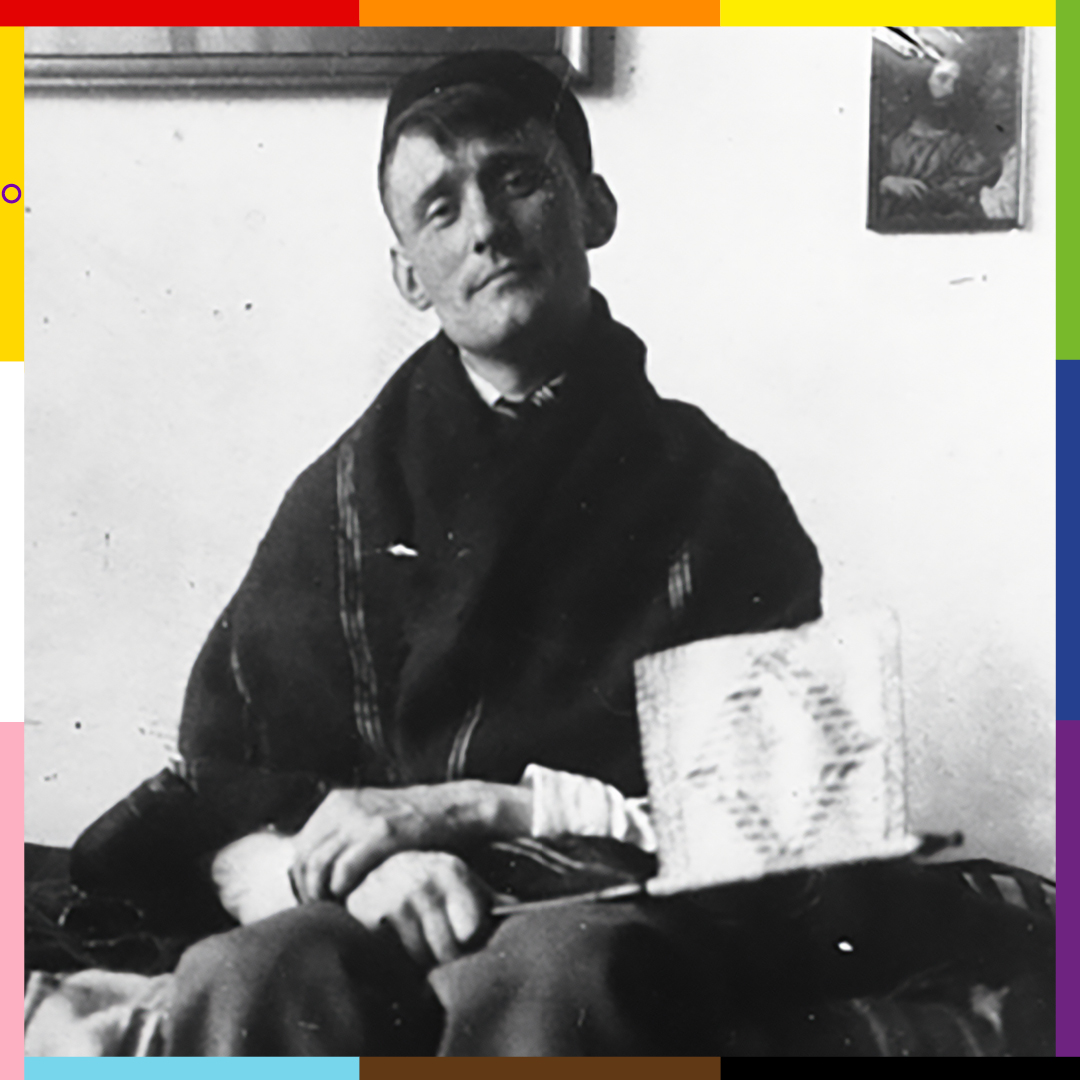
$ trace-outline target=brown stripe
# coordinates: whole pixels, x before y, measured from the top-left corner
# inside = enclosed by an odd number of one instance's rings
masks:
[[[510,1063],[504,1058],[367,1058],[363,1059],[359,1069],[362,1080],[428,1080],[433,1076],[451,1080],[505,1080],[506,1075],[531,1080],[548,1080],[558,1071],[559,1080],[653,1080],[666,1073],[677,1074],[679,1080],[721,1080],[721,1057],[611,1057],[515,1058]]]

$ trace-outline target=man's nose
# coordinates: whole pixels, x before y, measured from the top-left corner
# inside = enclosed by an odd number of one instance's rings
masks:
[[[482,254],[492,247],[496,247],[505,242],[510,227],[510,223],[504,207],[498,199],[477,188],[471,194],[467,201],[467,211],[474,253]]]

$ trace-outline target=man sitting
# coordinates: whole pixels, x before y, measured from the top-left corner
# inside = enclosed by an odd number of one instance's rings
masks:
[[[512,53],[462,53],[401,81],[388,103],[379,170],[380,195],[394,231],[393,278],[408,304],[437,314],[442,331],[404,363],[355,425],[300,476],[286,496],[240,588],[212,630],[190,678],[180,731],[181,774],[152,781],[84,834],[73,853],[73,876],[87,887],[172,895],[176,912],[193,919],[212,877],[240,927],[199,941],[181,959],[165,1034],[168,1054],[593,1055],[717,1054],[729,1018],[785,981],[792,1001],[893,985],[928,953],[916,949],[898,965],[886,949],[857,977],[800,923],[805,885],[728,891],[718,903],[677,900],[552,907],[492,920],[493,891],[557,893],[592,874],[642,875],[651,844],[632,678],[636,657],[698,638],[796,626],[820,616],[820,561],[770,468],[689,405],[661,399],[644,375],[645,348],[591,288],[587,251],[607,243],[616,228],[616,200],[593,168],[587,120],[572,93],[546,69]],[[876,890],[881,927],[864,940],[892,940],[889,903],[904,905],[903,874]]]

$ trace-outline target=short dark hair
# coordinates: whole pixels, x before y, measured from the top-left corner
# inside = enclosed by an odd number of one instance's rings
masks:
[[[431,135],[443,148],[469,137],[503,135],[522,130],[531,118],[549,125],[562,142],[579,175],[586,178],[592,171],[592,153],[587,121],[577,100],[565,81],[535,61],[520,54],[506,51],[474,51],[453,54],[431,67],[403,76],[391,95],[384,124],[378,174],[380,195],[385,206],[385,172],[400,138],[406,131],[421,130]]]
[[[378,174],[380,195],[385,205],[385,181],[386,171],[398,142],[403,135],[419,131],[429,135],[443,150],[448,150],[462,140],[478,137],[499,137],[521,132],[534,117],[523,104],[494,87],[478,84],[464,84],[449,89],[444,93],[430,95],[417,101],[397,117],[384,136]],[[584,178],[589,175],[566,149],[576,172]]]

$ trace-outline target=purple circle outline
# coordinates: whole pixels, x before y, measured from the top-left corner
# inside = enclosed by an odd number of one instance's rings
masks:
[[[10,205],[16,204],[20,202],[23,194],[22,189],[16,184],[10,183],[3,186],[0,196],[4,202]],[[14,188],[18,193],[17,199],[12,200],[7,200],[6,193],[9,188]]]

